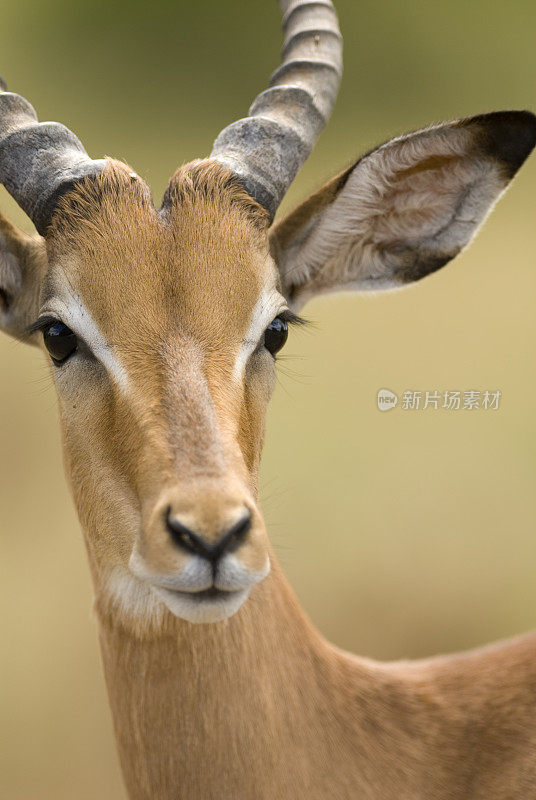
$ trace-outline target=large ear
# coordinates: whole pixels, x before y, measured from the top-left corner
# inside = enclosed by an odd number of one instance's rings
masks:
[[[336,290],[375,290],[399,286],[418,280],[443,266],[469,243],[495,202],[536,144],[536,116],[526,111],[497,112],[442,124],[394,139],[367,154],[356,164],[334,179],[274,227],[271,233],[271,249],[280,271],[283,291],[293,308],[297,308],[313,295]]]
[[[28,236],[11,224],[0,213],[0,329],[13,336],[24,341],[33,342],[36,338],[28,335],[27,329],[36,319],[39,306],[39,296],[46,267],[47,259],[44,238]]]

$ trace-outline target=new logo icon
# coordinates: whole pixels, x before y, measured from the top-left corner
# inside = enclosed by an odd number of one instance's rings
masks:
[[[396,407],[398,400],[398,396],[390,390],[386,389],[380,389],[377,394],[377,406],[380,411],[388,411]]]

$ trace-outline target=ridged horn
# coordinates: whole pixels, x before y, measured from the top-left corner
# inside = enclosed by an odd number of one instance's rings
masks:
[[[330,0],[278,0],[283,16],[284,45],[281,65],[270,78],[270,87],[256,98],[247,117],[231,124],[220,133],[214,144],[211,156],[234,171],[250,195],[270,213],[272,220],[289,186],[308,156],[332,112],[342,77],[342,39],[335,10]]]
[[[0,182],[30,218],[41,235],[45,235],[59,198],[76,183],[86,177],[100,173],[106,164],[105,160],[91,160],[78,138],[66,127],[56,122],[39,123],[33,107],[22,96],[5,91],[5,82],[0,78]]]

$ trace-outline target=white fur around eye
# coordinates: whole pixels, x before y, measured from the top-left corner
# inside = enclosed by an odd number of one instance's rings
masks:
[[[272,321],[286,306],[283,297],[273,288],[264,288],[261,292],[256,305],[252,313],[249,328],[241,344],[235,360],[233,373],[236,381],[242,381],[247,361],[258,346],[267,327]]]
[[[79,298],[69,297],[56,298],[48,303],[44,312],[55,316],[71,329],[77,336],[90,350],[93,355],[103,366],[110,377],[122,392],[128,392],[128,377],[125,369],[99,329],[91,314]],[[60,373],[69,365],[68,361],[64,367],[60,367],[56,372]]]

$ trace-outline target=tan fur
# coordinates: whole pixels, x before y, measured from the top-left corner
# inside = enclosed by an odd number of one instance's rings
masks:
[[[423,800],[536,798],[536,732],[534,723],[536,638],[531,636],[465,655],[406,664],[383,665],[340,652],[321,639],[302,612],[277,568],[236,615],[227,622],[211,626],[189,626],[178,621],[155,637],[136,638],[100,613],[100,636],[111,707],[129,797],[139,800],[219,800],[226,797],[238,800],[313,800],[369,798],[375,800]]]
[[[88,544],[98,571],[119,563],[126,567],[135,536],[142,536],[145,553],[152,546],[151,566],[157,568],[165,558],[176,569],[184,556],[169,544],[163,552],[165,533],[154,509],[166,506],[172,494],[192,498],[196,493],[203,496],[205,521],[209,531],[217,519],[206,519],[211,506],[216,516],[222,502],[208,503],[211,491],[221,500],[223,481],[245,495],[253,506],[257,464],[250,444],[262,437],[261,423],[247,412],[274,376],[272,366],[247,388],[253,403],[230,380],[234,355],[244,335],[263,280],[270,278],[275,286],[276,272],[260,245],[266,240],[251,222],[250,211],[239,190],[228,189],[226,172],[219,167],[221,186],[213,178],[213,165],[194,166],[173,178],[166,214],[159,219],[141,181],[132,181],[129,168],[113,163],[98,183],[84,186],[67,198],[48,241],[50,263],[56,265],[48,273],[45,292],[53,290],[54,281],[67,282],[82,298],[106,339],[113,342],[114,350],[129,376],[130,388],[126,397],[96,373],[87,378],[98,383],[89,397],[84,384],[64,388],[61,412],[67,446],[67,475],[74,473],[73,490],[79,506],[106,509],[103,520],[92,522]],[[109,512],[110,506],[132,507],[131,493],[140,499],[143,525],[129,524],[130,534],[124,542],[117,531],[116,515]],[[207,195],[190,184],[193,171],[199,184],[208,185]],[[248,559],[259,568],[265,557],[265,541],[257,558]],[[259,538],[266,538],[259,513],[257,524]],[[78,477],[81,464],[90,468]],[[80,426],[80,417],[86,417],[87,426]]]
[[[536,798],[536,726],[534,721],[536,637],[532,636],[461,656],[387,665],[345,654],[323,640],[303,614],[270,549],[257,501],[257,480],[266,406],[274,383],[274,363],[262,346],[252,354],[238,383],[232,367],[264,286],[275,292],[278,276],[270,255],[266,217],[223,168],[207,161],[185,166],[173,177],[161,216],[154,209],[146,185],[125,166],[111,161],[103,175],[64,196],[47,239],[48,266],[41,278],[43,310],[66,294],[70,303],[80,299],[104,341],[112,373],[97,359],[80,360],[56,371],[66,468],[87,543],[106,680],[124,777],[130,800],[357,800],[444,800]],[[236,614],[223,622],[196,626],[174,616],[128,568],[134,551],[146,570],[169,577],[180,573],[188,558],[168,540],[161,513],[168,504],[182,514],[185,501],[204,529],[215,536],[228,507],[246,503],[254,515],[251,534],[236,554],[246,572],[259,573],[269,555],[273,569]],[[295,242],[347,184],[338,178],[271,237],[274,253]],[[38,315],[37,302],[28,298],[25,302]]]

